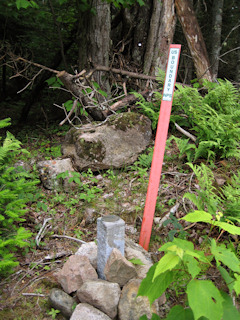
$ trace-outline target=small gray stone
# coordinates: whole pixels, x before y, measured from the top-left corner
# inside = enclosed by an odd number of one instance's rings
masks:
[[[90,305],[86,303],[81,303],[77,305],[70,319],[71,320],[112,320],[108,316],[99,310]]]
[[[89,260],[92,266],[96,269],[97,269],[97,246],[95,242],[93,241],[85,244],[82,244],[80,248],[79,248],[75,254],[76,255],[82,256],[86,256]]]
[[[141,281],[140,279],[132,279],[123,287],[118,307],[118,314],[119,320],[139,320],[140,316],[146,315],[149,320],[151,319],[152,313],[159,314],[159,307],[157,301],[153,302],[151,306],[147,297],[143,296],[138,296],[137,298],[138,291]]]
[[[50,303],[53,307],[54,308],[61,311],[61,312],[65,317],[70,318],[73,312],[73,307],[75,303],[75,300],[70,296],[62,290],[58,289],[52,289],[50,293],[49,299]]]
[[[37,169],[39,170],[40,176],[42,182],[44,187],[51,190],[56,189],[60,189],[64,188],[65,191],[67,191],[73,187],[73,183],[68,183],[68,178],[62,179],[58,179],[57,176],[59,174],[68,171],[69,173],[75,171],[72,165],[71,159],[69,158],[65,158],[67,159],[61,159],[51,160],[41,161],[37,163]]]

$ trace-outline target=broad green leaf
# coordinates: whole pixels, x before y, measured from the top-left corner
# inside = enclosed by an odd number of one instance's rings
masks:
[[[236,272],[240,273],[240,262],[238,258],[236,256],[231,250],[226,248],[224,244],[220,245],[222,246],[217,246],[216,243],[217,242],[213,239],[212,238],[211,245],[211,253],[214,255],[215,259],[219,265],[219,261],[226,265],[228,267],[235,272]]]
[[[157,265],[153,279],[154,280],[157,276],[166,271],[172,270],[180,261],[180,259],[177,255],[170,252],[168,252],[163,256],[157,264]]]
[[[183,257],[184,251],[181,247],[180,249],[177,245],[172,245],[168,247],[167,250],[168,251],[177,253],[175,254],[178,255],[180,258],[181,260]]]
[[[217,221],[213,223],[215,224],[213,225],[218,226],[229,233],[235,235],[240,235],[240,227],[235,226],[225,222],[224,222]]]
[[[136,265],[144,265],[144,263],[139,259],[132,259],[128,260],[133,264]]]
[[[217,266],[218,269],[221,274],[222,277],[226,283],[226,284],[228,287],[230,294],[234,289],[234,285],[235,279],[230,276],[226,269],[221,266]]]
[[[158,298],[162,295],[169,286],[173,280],[173,272],[171,271],[165,271],[167,272],[161,274],[154,279],[154,282],[153,280],[154,274],[158,263],[155,263],[149,270],[146,277],[142,281],[139,288],[138,293],[139,296],[147,296],[151,304]]]
[[[172,308],[171,309],[166,319],[164,320],[194,320],[193,314],[191,309],[184,309],[181,305],[177,305]]]
[[[173,243],[177,245],[178,247],[183,249],[184,250],[190,250],[194,251],[194,246],[192,242],[182,239],[178,238],[174,238]]]
[[[188,250],[186,250],[185,254],[189,255],[198,259],[198,260],[203,262],[206,263],[210,264],[210,261],[203,255],[205,254],[201,254],[201,251],[197,252],[197,250],[192,251]]]
[[[197,210],[193,212],[188,214],[182,218],[180,218],[184,220],[192,223],[197,222],[204,222],[211,223],[212,219],[212,215],[210,213],[203,211]]]
[[[172,247],[174,246],[176,249],[176,246],[184,250],[188,249],[189,250],[194,250],[194,246],[192,242],[185,240],[177,238],[174,238],[172,242],[168,242],[163,245],[159,248],[159,251],[174,251]]]
[[[204,255],[201,251],[198,251],[194,249],[194,246],[192,242],[185,240],[177,238],[174,238],[172,242],[165,243],[164,245],[159,248],[159,251],[169,251],[174,252],[182,259],[185,253],[186,254],[192,256],[203,262],[208,263],[209,263],[209,261]]]
[[[223,305],[223,315],[222,320],[240,320],[240,314],[236,308],[233,304],[233,302],[231,298],[227,293],[223,292],[221,292],[222,297],[224,298]]]
[[[234,275],[236,279],[236,281],[234,283],[233,287],[237,295],[239,295],[240,293],[240,275],[235,273]]]
[[[185,255],[183,260],[185,265],[187,266],[189,274],[194,278],[200,273],[201,269],[199,266],[199,264],[197,260],[193,257],[188,255]]]
[[[222,304],[223,302],[223,298],[218,290],[211,281],[207,280],[193,280],[189,282],[186,290],[188,298],[189,305],[193,312],[195,319],[199,319],[201,316],[205,317],[210,320],[221,320],[223,313],[223,308]]]
[[[16,0],[16,6],[18,10],[22,8],[25,9],[29,7],[39,8],[36,2],[32,0],[28,1],[29,0]]]
[[[16,0],[16,6],[18,10],[22,8],[26,9],[27,7],[31,6],[31,3],[27,0]]]

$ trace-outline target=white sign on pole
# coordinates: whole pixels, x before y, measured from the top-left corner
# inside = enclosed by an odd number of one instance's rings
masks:
[[[173,93],[174,92],[175,80],[177,71],[178,63],[180,52],[180,48],[171,48],[169,54],[169,61],[168,63],[166,75],[164,88],[163,92],[163,96],[162,100],[165,101],[172,101]]]

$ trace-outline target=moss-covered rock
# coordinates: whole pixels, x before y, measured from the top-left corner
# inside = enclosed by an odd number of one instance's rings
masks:
[[[146,117],[137,113],[128,112],[112,116],[102,125],[96,125],[92,124],[92,126],[87,125],[83,126],[79,129],[72,128],[66,135],[65,142],[62,148],[62,152],[65,157],[71,157],[75,166],[79,171],[86,170],[89,168],[93,171],[112,168],[120,168],[132,164],[137,158],[146,148],[149,144],[152,136],[151,125],[151,121]]]

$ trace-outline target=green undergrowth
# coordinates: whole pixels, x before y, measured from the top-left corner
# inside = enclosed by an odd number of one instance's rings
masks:
[[[35,187],[39,182],[32,175],[21,168],[12,164],[17,155],[21,153],[26,153],[27,151],[21,148],[21,142],[16,139],[9,131],[4,139],[0,148],[0,274],[4,275],[11,272],[12,268],[18,265],[14,253],[19,248],[23,248],[29,245],[29,244],[26,240],[31,237],[31,233],[21,225],[25,220],[24,216],[27,212],[26,205],[34,195]],[[0,127],[6,127],[10,125],[10,119],[0,120]]]
[[[175,94],[169,134],[166,149],[155,213],[158,218],[165,216],[177,203],[179,216],[175,212],[171,213],[160,229],[153,224],[150,250],[160,249],[157,255],[160,259],[150,270],[140,287],[139,295],[148,295],[151,302],[162,293],[166,293],[168,307],[172,307],[169,313],[165,313],[165,319],[214,320],[227,319],[226,309],[231,319],[239,319],[239,314],[232,302],[234,297],[238,302],[240,292],[239,247],[238,241],[240,218],[239,123],[239,94],[228,81],[219,81],[219,84],[204,83],[204,92],[196,87],[192,88],[178,86]],[[35,161],[56,158],[62,155],[60,151],[65,132],[70,128],[66,126],[60,130],[54,125],[45,130],[41,128],[29,132],[29,129],[18,132],[17,139],[10,133],[5,133],[0,150],[1,187],[0,194],[1,211],[0,216],[0,273],[4,277],[18,265],[18,258],[24,259],[24,255],[46,247],[54,234],[71,236],[86,241],[94,240],[96,236],[96,218],[106,214],[117,214],[138,231],[140,231],[153,153],[152,145],[130,166],[120,169],[112,169],[96,172],[89,170],[85,172],[62,173],[57,177],[63,185],[66,180],[74,186],[67,191],[63,188],[56,191],[46,191],[39,184]],[[139,96],[137,108],[151,119],[154,131],[157,124],[161,95],[155,94],[151,103]],[[46,232],[37,249],[35,239],[45,218],[51,218],[52,229]],[[32,169],[28,172],[12,166],[19,158],[31,164]],[[191,141],[175,129],[174,122],[196,137],[196,141]],[[41,223],[34,223],[29,231],[26,215],[30,211]],[[45,313],[57,319],[62,317],[45,305]],[[93,215],[87,223],[86,214],[87,209],[92,209]],[[0,122],[0,126],[9,126],[11,122],[7,119]],[[217,175],[225,178],[220,186],[216,180]],[[40,267],[34,271],[35,276],[41,275]],[[173,307],[172,295],[179,302]],[[209,275],[213,269],[215,274],[211,279]],[[200,310],[197,304],[205,306]],[[152,320],[159,318],[154,314]]]

